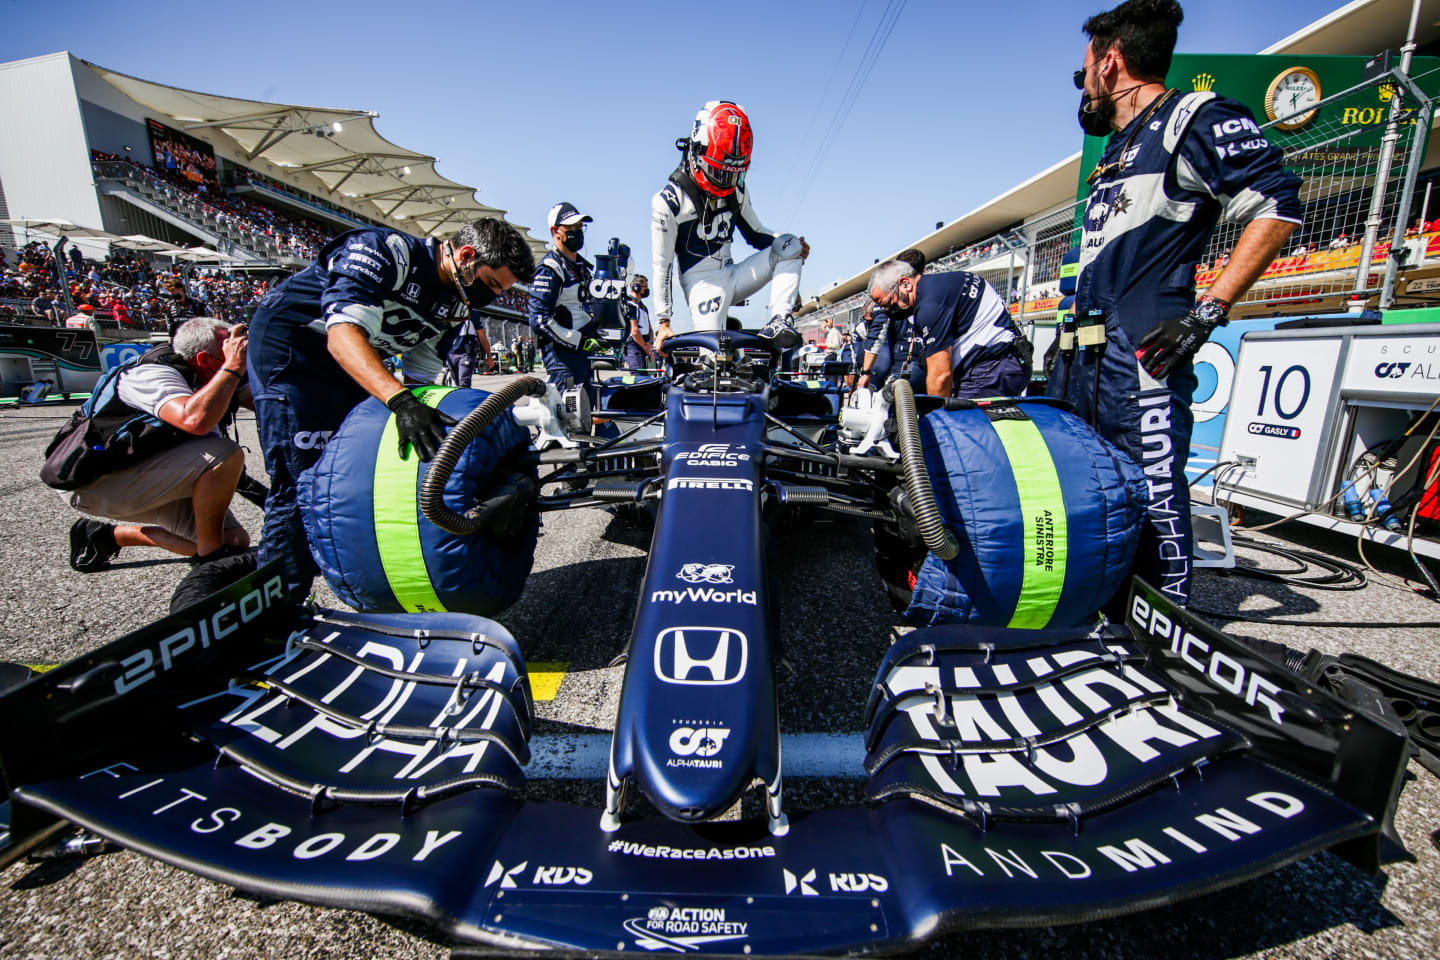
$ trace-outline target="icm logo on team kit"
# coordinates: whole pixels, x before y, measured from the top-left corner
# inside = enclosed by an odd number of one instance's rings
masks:
[[[745,674],[748,658],[748,641],[743,633],[735,629],[697,626],[666,628],[656,638],[654,666],[656,676],[664,682],[689,685],[725,685],[737,683]]]

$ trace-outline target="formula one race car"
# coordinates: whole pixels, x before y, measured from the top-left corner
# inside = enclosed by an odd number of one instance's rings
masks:
[[[1082,921],[1166,904],[1242,881],[1328,848],[1369,869],[1403,854],[1390,822],[1408,755],[1404,728],[1344,701],[1193,618],[1135,579],[1122,625],[1094,615],[1122,583],[1144,485],[1067,411],[1043,401],[978,403],[912,397],[907,384],[842,407],[837,389],[774,378],[775,355],[754,336],[737,331],[673,337],[667,376],[597,382],[597,416],[619,432],[596,436],[585,389],[561,395],[526,377],[497,390],[427,394],[424,401],[466,412],[426,471],[377,462],[371,484],[376,560],[349,534],[310,528],[348,553],[316,555],[340,595],[375,613],[307,607],[273,565],[199,603],[27,683],[0,699],[0,758],[13,803],[12,851],[37,841],[61,818],[167,862],[269,896],[421,918],[461,939],[506,947],[766,954],[895,952],[952,929]],[[655,516],[609,753],[603,810],[526,796],[534,708],[525,659],[507,629],[473,611],[504,603],[528,570],[534,517],[521,503],[546,511],[620,503]],[[863,804],[787,814],[766,532],[788,514],[833,511],[872,522],[880,571],[899,607],[928,626],[900,637],[877,666],[853,765],[866,778]],[[313,482],[312,509],[339,496],[351,421],[333,441],[336,479]],[[758,783],[763,818],[716,822]],[[491,541],[509,553],[464,568]],[[1025,459],[1046,446],[1065,469]],[[659,815],[637,816],[632,789]],[[373,441],[386,450],[383,407]]]

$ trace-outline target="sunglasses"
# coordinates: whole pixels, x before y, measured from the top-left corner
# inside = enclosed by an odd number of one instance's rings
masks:
[[[1074,71],[1072,77],[1075,86],[1077,90],[1083,90],[1086,71],[1084,67]]]

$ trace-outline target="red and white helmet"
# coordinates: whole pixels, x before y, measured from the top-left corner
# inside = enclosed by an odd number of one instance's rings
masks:
[[[697,185],[708,194],[718,197],[730,196],[743,183],[751,158],[753,135],[748,117],[742,107],[730,101],[710,101],[697,113],[687,151],[690,171]]]

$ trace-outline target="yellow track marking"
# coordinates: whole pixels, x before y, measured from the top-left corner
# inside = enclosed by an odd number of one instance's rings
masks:
[[[568,668],[568,662],[535,662],[528,664],[529,676],[534,701],[554,701]]]

